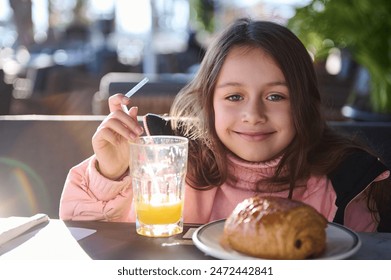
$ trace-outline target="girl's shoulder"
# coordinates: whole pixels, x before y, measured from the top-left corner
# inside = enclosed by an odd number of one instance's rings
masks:
[[[328,176],[332,182],[335,189],[337,193],[347,193],[354,189],[357,184],[363,185],[364,188],[370,183],[379,175],[388,169],[385,165],[380,159],[373,155],[363,150],[356,149],[354,152],[348,154],[335,169],[328,174]]]
[[[345,158],[333,171],[328,174],[328,176],[331,181],[337,196],[336,203],[339,209],[335,217],[334,221],[343,224],[343,218],[344,210],[348,203],[364,190],[380,175],[389,169],[385,165],[379,158],[363,150],[356,149]]]

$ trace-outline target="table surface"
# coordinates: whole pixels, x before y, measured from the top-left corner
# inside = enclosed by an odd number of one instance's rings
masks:
[[[141,236],[136,233],[134,223],[103,222],[93,221],[65,221],[68,228],[76,227],[96,230],[96,232],[78,241],[80,245],[92,259],[103,260],[121,260],[125,259],[129,260],[133,259],[142,260],[153,259],[157,260],[162,259],[171,260],[175,259],[188,260],[194,259],[199,260],[215,259],[200,251],[193,243],[191,239],[191,234],[200,225],[185,224],[183,233],[167,238],[154,238]],[[371,260],[376,259],[391,260],[391,233],[358,233],[362,244],[358,252],[348,259],[358,259]]]
[[[91,221],[68,221],[64,223],[69,227],[75,227],[92,229],[96,230],[96,232],[78,241],[80,245],[92,259],[105,260],[109,260],[136,259],[140,260],[153,259],[165,259],[169,260],[176,259],[188,260],[193,259],[214,259],[211,257],[207,256],[194,245],[191,239],[191,232],[196,229],[199,225],[186,224],[182,233],[171,237],[157,238],[142,236],[136,233],[136,228],[134,223],[107,222]]]

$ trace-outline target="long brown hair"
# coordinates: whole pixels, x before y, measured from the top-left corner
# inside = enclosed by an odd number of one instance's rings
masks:
[[[196,76],[177,96],[172,106],[170,114],[173,118],[173,127],[193,140],[190,143],[188,178],[188,183],[195,188],[201,188],[220,186],[228,179],[226,159],[227,151],[217,136],[214,122],[213,95],[218,75],[228,53],[235,46],[244,46],[260,48],[271,56],[284,74],[290,94],[293,122],[297,133],[291,144],[287,147],[277,169],[276,173],[268,182],[275,185],[288,185],[290,189],[290,196],[298,179],[303,179],[312,174],[327,174],[336,167],[348,151],[363,147],[333,132],[328,126],[321,112],[321,99],[318,89],[316,76],[311,57],[302,43],[290,30],[276,23],[265,21],[253,21],[247,18],[237,20],[216,38],[207,51]],[[282,172],[283,168],[289,172]]]

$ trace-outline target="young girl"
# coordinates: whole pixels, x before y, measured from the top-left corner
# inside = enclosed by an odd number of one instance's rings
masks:
[[[227,217],[239,202],[255,194],[285,197],[302,201],[314,207],[330,221],[338,222],[357,231],[391,231],[391,192],[390,173],[380,160],[364,147],[333,132],[327,125],[320,111],[321,102],[312,61],[305,48],[295,35],[283,26],[268,22],[239,19],[219,36],[208,50],[196,76],[178,95],[173,104],[168,125],[174,134],[180,134],[190,138],[188,171],[184,209],[184,221],[188,223],[203,223]],[[135,221],[135,216],[132,207],[132,192],[131,179],[128,173],[128,143],[143,133],[143,128],[137,123],[137,107],[132,107],[127,115],[121,109],[121,103],[127,105],[131,102],[120,93],[109,99],[110,114],[100,125],[92,139],[95,155],[71,169],[66,181],[60,204],[60,219],[72,220]]]

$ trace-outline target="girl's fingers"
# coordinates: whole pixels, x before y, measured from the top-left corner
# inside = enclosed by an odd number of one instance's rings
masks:
[[[111,114],[112,118],[115,118],[119,120],[123,123],[123,125],[130,129],[132,132],[138,136],[142,134],[143,133],[143,129],[141,125],[139,124],[137,119],[138,109],[137,107],[131,107],[129,111],[129,115],[122,111],[116,111],[112,113]]]
[[[134,128],[135,132],[139,135],[141,135],[143,132],[143,128],[138,122],[137,115],[138,117],[138,107],[134,107],[136,106],[132,107],[131,107],[129,111],[129,115],[135,122],[136,126]]]
[[[122,110],[121,105],[121,104],[128,105],[130,104],[130,99],[121,94],[118,93],[109,97],[109,101],[108,101],[110,112],[114,112],[118,110]]]
[[[133,119],[137,120],[138,108],[139,107],[134,106],[130,108],[129,113],[129,117],[130,115]]]
[[[112,145],[114,146],[118,145],[118,134],[114,133],[110,128],[106,127],[101,127],[93,137],[93,141],[94,143],[98,143],[100,141],[104,140],[104,142],[108,142]],[[103,146],[105,145],[104,143],[101,143],[101,145],[103,144]]]
[[[117,134],[123,137],[127,140],[130,140],[134,138],[135,134],[135,133],[129,126],[125,126],[122,122],[117,119],[111,119],[103,124],[102,124],[101,128],[110,129],[112,132],[113,133]]]
[[[121,111],[117,111],[115,112],[110,114],[102,123],[100,127],[106,127],[112,130],[116,133],[122,136],[126,139],[128,140],[133,139],[138,136],[142,134],[143,131],[141,127],[138,123],[137,118],[137,116],[135,120],[128,115]]]
[[[128,106],[130,103],[130,99],[126,97],[122,94],[115,94],[109,98],[109,104],[111,115],[110,113],[109,117],[114,117],[119,119],[123,122],[125,126],[129,127],[136,135],[140,135],[143,133],[143,129],[141,125],[138,124],[137,116],[138,112],[138,107],[132,106],[129,111],[128,114],[123,111],[121,106],[122,104]],[[130,115],[131,119],[129,117]]]

